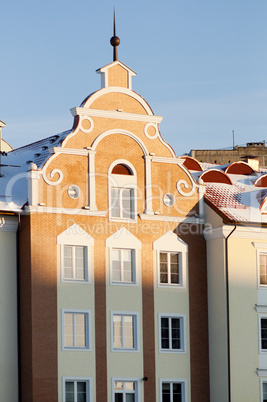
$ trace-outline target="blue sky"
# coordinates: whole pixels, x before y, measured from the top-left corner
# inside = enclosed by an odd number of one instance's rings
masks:
[[[113,8],[116,7],[117,36],[122,40],[117,52],[121,61],[138,73],[133,80],[133,89],[146,99],[156,114],[165,116],[160,126],[162,137],[172,145],[178,156],[193,149],[232,147],[232,130],[234,130],[236,144],[265,140],[267,136],[267,0],[261,0],[145,0],[141,1],[103,0],[42,0],[11,0],[1,6],[0,117],[7,125],[3,131],[3,136],[14,148],[71,128],[73,120],[69,109],[79,105],[86,96],[100,88],[100,77],[94,71],[112,61],[112,48],[109,43],[113,28]]]

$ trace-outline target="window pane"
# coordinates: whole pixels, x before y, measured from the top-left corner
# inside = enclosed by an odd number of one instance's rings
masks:
[[[170,348],[169,347],[169,319],[167,318],[161,318],[161,348],[166,349]]]
[[[135,383],[133,382],[125,382],[124,385],[125,390],[133,390],[131,391],[135,390]]]
[[[86,402],[86,382],[77,382],[77,402]]]
[[[115,393],[115,402],[123,402],[123,394],[121,393]]]
[[[267,254],[260,254],[260,284],[263,285],[267,285]]]
[[[164,262],[167,263],[167,253],[162,253],[161,251],[160,256],[160,262]]]
[[[178,383],[174,383],[172,384],[173,388],[173,402],[182,402],[182,385]]]
[[[65,392],[66,402],[74,402],[74,382],[65,382]]]
[[[116,348],[122,348],[122,317],[117,315],[114,315],[113,318],[113,346]]]
[[[178,254],[176,253],[171,253],[170,256],[170,262],[171,282],[172,283],[178,284],[179,282],[179,271]]]
[[[112,188],[111,191],[111,216],[114,217],[120,217],[120,208],[119,193],[119,189],[115,188]]]
[[[123,250],[123,272],[124,278],[122,279],[126,282],[131,282],[133,281],[132,274],[132,251],[130,250]]]
[[[123,382],[119,381],[115,381],[114,387],[115,385],[115,390],[122,390],[123,388]]]
[[[170,394],[171,396],[170,391],[170,384],[168,383],[162,383],[162,402],[169,402],[171,401]]]
[[[261,319],[261,345],[262,349],[267,349],[267,319]]]
[[[129,348],[133,348],[134,346],[134,339],[133,317],[131,316],[124,316],[124,347]]]
[[[64,332],[65,346],[68,347],[74,346],[74,335],[73,337],[74,331],[73,314],[71,313],[65,313],[64,316]]]
[[[86,329],[85,327],[86,323],[85,314],[76,314],[76,346],[82,347],[86,347],[86,337],[85,333]]]
[[[181,348],[180,339],[180,319],[176,318],[172,318],[171,320],[172,326],[172,349],[179,349]]]
[[[160,253],[160,283],[168,283],[168,272],[167,257],[167,253]]]
[[[135,394],[132,393],[130,394],[127,393],[126,396],[126,402],[135,402]]]
[[[267,254],[260,254],[260,284],[263,285],[267,285]]]
[[[122,189],[121,193],[122,201],[122,217],[127,218],[132,218],[132,191],[129,189]]]
[[[84,247],[75,247],[75,278],[78,279],[82,280],[85,279],[85,272],[84,267],[85,263],[84,258]]]
[[[263,383],[262,385],[263,387],[263,402],[267,402],[267,383]]]
[[[122,280],[121,275],[121,254],[120,250],[117,249],[113,249],[112,252],[112,281],[120,281]]]
[[[64,253],[64,278],[68,279],[72,279],[73,278],[72,255],[72,247],[70,246],[64,246],[63,255]]]

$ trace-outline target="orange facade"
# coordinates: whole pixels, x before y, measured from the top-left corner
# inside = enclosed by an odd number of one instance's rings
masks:
[[[58,363],[61,325],[58,319],[60,273],[57,237],[75,224],[94,239],[94,264],[93,281],[87,292],[94,292],[93,321],[91,325],[95,340],[95,372],[83,375],[92,378],[92,399],[98,402],[113,401],[109,386],[111,380],[109,326],[108,320],[110,307],[107,303],[109,291],[106,240],[124,227],[141,242],[141,276],[138,286],[142,286],[140,306],[141,328],[140,352],[143,368],[138,381],[148,377],[140,386],[141,400],[148,402],[161,401],[161,393],[158,363],[163,357],[157,352],[158,326],[155,319],[162,299],[176,300],[174,292],[183,292],[185,296],[176,296],[187,300],[186,315],[188,342],[186,353],[190,375],[184,382],[184,393],[186,402],[209,401],[207,294],[205,241],[202,232],[204,222],[201,217],[201,193],[198,185],[162,137],[159,130],[160,117],[154,115],[149,105],[131,89],[132,70],[117,61],[100,70],[106,86],[86,99],[82,106],[72,111],[75,123],[73,129],[57,148],[51,145],[50,156],[41,168],[37,169],[38,179],[32,186],[38,201],[26,207],[19,229],[20,297],[21,402],[37,401],[48,402],[58,401],[61,394],[61,375]],[[156,253],[153,248],[154,242],[171,231],[188,246],[186,286],[182,289],[167,288],[158,294]],[[180,356],[164,356],[165,365],[174,365],[173,379],[179,377],[175,372]],[[129,174],[114,174],[111,169],[119,165],[127,166]],[[64,284],[71,294],[73,284]],[[71,352],[63,352],[72,360]],[[122,196],[124,189],[130,198]],[[124,310],[124,303],[122,299],[120,310]],[[123,204],[129,214],[124,215]],[[114,190],[119,198],[114,200]],[[131,311],[135,311],[134,299]],[[115,298],[119,297],[120,285]],[[129,288],[129,299],[133,296]],[[119,303],[114,298],[114,306]],[[176,305],[170,308],[175,311]]]

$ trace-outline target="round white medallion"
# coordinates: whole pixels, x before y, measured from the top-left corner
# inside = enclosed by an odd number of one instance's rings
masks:
[[[72,186],[69,186],[68,190],[68,194],[70,198],[75,199],[79,198],[80,194],[80,190],[78,186],[74,185],[70,185]]]
[[[166,193],[163,197],[163,202],[166,206],[170,207],[174,205],[175,201],[175,200],[174,196],[170,193]]]
[[[86,134],[91,132],[93,130],[94,126],[94,124],[92,118],[88,116],[81,116],[80,119],[80,127],[79,127],[82,132],[86,133]]]
[[[152,139],[154,139],[158,137],[158,128],[157,124],[153,123],[147,123],[145,127],[144,128],[144,132],[147,138]]]

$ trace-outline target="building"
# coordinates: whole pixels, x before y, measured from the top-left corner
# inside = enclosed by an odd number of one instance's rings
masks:
[[[162,116],[156,116],[144,98],[132,90],[132,80],[136,73],[117,58],[119,40],[115,31],[111,43],[114,49],[113,62],[97,70],[101,78],[101,89],[88,96],[80,106],[72,109],[73,127],[69,130],[13,150],[1,152],[0,197],[0,347],[0,400],[19,402],[220,402],[267,402],[267,171],[242,161],[219,165],[199,162],[191,156],[177,157],[158,129]],[[0,129],[6,125],[0,121]]]
[[[243,161],[247,162],[249,160],[257,159],[260,167],[267,167],[267,149],[264,141],[262,142],[255,142],[247,143],[246,146],[239,146],[237,145],[233,148],[226,149],[208,150],[200,150],[192,149],[188,155],[202,162],[217,164],[228,164],[237,161]]]
[[[85,99],[80,106],[71,110],[74,120],[73,129],[14,150],[2,156],[0,239],[1,254],[6,256],[1,268],[1,284],[5,301],[0,310],[2,324],[7,323],[6,339],[0,338],[7,354],[0,356],[1,371],[6,371],[0,382],[2,400],[29,402],[66,402],[173,401],[209,401],[209,377],[208,320],[205,238],[203,234],[204,220],[203,186],[199,185],[160,134],[159,125],[162,117],[154,115],[152,109],[142,97],[132,90],[132,82],[135,72],[117,59],[118,39],[115,34],[111,42],[114,48],[114,61],[96,71],[101,75],[102,88]],[[12,356],[9,367],[5,368],[7,356]]]
[[[184,163],[190,170],[196,181],[205,186],[205,212],[206,224],[205,235],[207,246],[208,305],[209,323],[210,390],[210,400],[218,402],[233,401],[258,401],[265,402],[267,398],[267,345],[266,341],[267,305],[267,283],[266,279],[267,269],[267,172],[254,171],[246,162],[237,162],[224,166],[217,166],[199,163],[191,158],[185,156]]]

